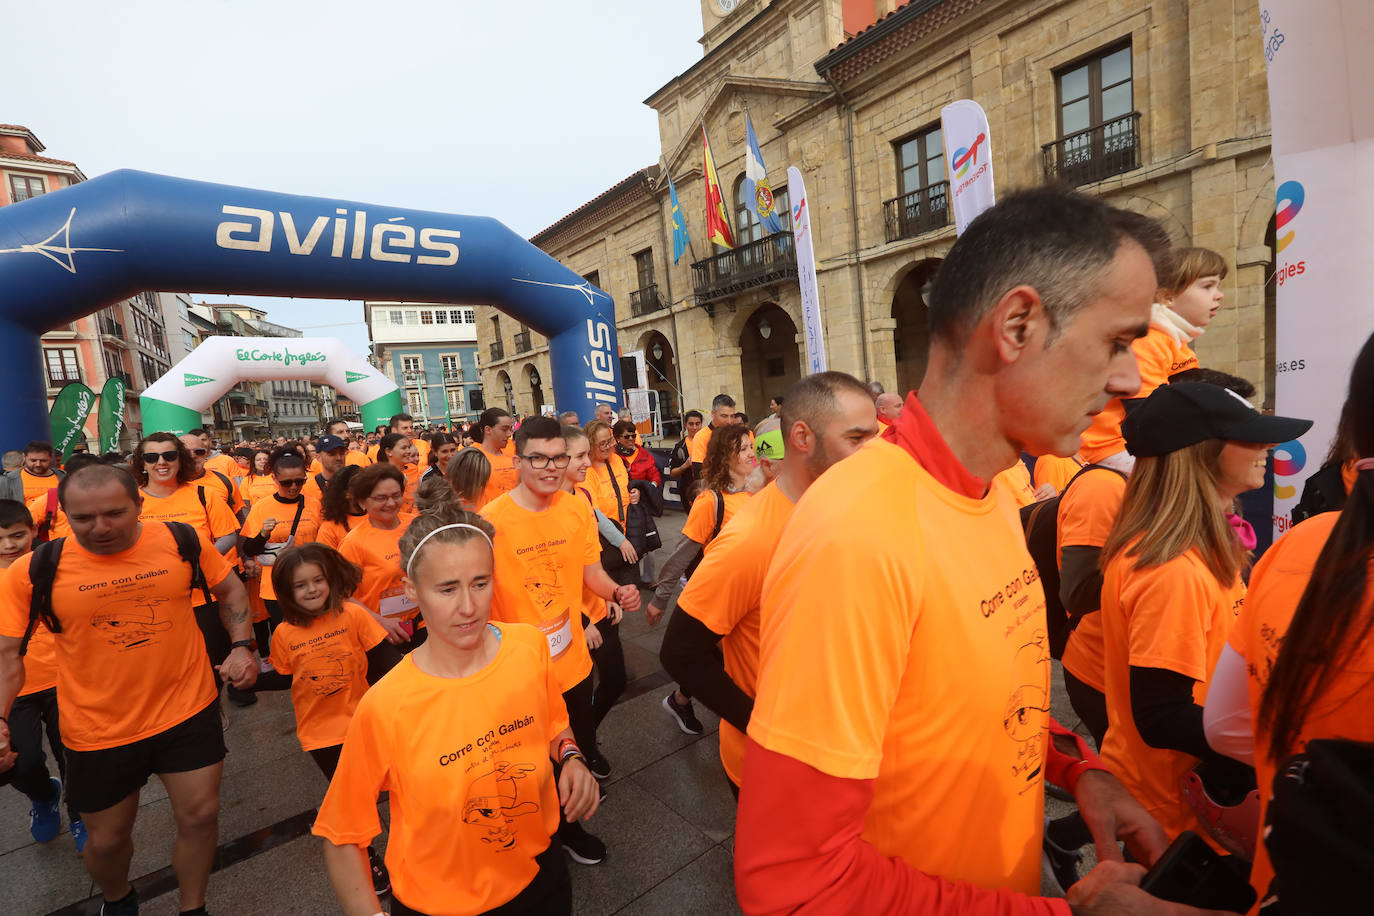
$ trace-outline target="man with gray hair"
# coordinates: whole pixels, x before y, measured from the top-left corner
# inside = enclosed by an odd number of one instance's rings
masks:
[[[763,592],[759,676],[744,755],[735,867],[738,900],[744,912],[846,912],[860,896],[869,912],[1025,914],[1198,913],[1154,898],[1137,887],[1145,869],[1124,863],[1116,841],[1126,839],[1137,861],[1154,863],[1169,838],[1078,737],[1049,718],[1050,658],[1044,630],[1044,598],[1010,492],[988,484],[1022,453],[1072,455],[1093,414],[1141,385],[1130,344],[1148,331],[1158,261],[1169,247],[1159,224],[1077,192],[1046,186],[1010,194],[973,221],[951,249],[934,281],[929,304],[930,353],[925,377],[892,428],[822,475],[796,507],[772,558]],[[1045,780],[1072,791],[1095,838],[1100,865],[1069,890],[1069,902],[1040,898]],[[795,817],[796,799],[808,799],[807,817]]]

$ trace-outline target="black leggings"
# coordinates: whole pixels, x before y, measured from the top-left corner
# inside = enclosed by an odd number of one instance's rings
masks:
[[[1068,670],[1064,669],[1063,674],[1066,690],[1071,706],[1091,735],[1096,746],[1100,750],[1108,728],[1108,713],[1104,694],[1072,675]]]
[[[555,836],[546,850],[534,858],[539,870],[528,886],[511,900],[487,911],[485,916],[570,916],[572,909],[571,880],[559,841]],[[393,896],[390,913],[394,916],[427,916],[423,912],[407,906]]]
[[[590,752],[595,750],[595,731],[625,691],[627,684],[627,674],[619,623],[612,624],[607,617],[595,625],[602,636],[602,645],[591,650],[596,672],[597,681],[591,704],[593,744],[583,744],[579,738],[579,746]]]
[[[10,743],[17,756],[14,767],[0,776],[0,785],[9,782],[32,801],[43,803],[52,801],[51,779],[43,746],[43,738],[45,731],[62,781],[66,781],[65,749],[60,736],[56,687],[15,698],[9,718]],[[78,820],[81,816],[68,804],[69,820]]]
[[[341,753],[342,745],[336,745],[327,747],[315,749],[308,752],[326,778],[331,781],[337,768]]]

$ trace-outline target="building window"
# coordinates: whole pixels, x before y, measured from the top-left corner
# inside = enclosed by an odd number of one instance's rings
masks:
[[[583,276],[583,279],[593,286],[599,288],[601,288],[599,277],[599,271],[593,271]]]
[[[404,324],[404,313],[400,310],[390,310],[388,311],[390,323],[394,325],[400,325]]]
[[[948,180],[941,128],[937,125],[894,143],[898,184],[898,197],[884,203],[884,218],[887,242],[910,237],[945,226],[948,221]],[[986,161],[987,152],[984,147],[981,160]]]
[[[1059,139],[1043,148],[1046,177],[1081,185],[1140,167],[1139,113],[1134,111],[1131,46],[1127,45],[1115,47],[1057,71],[1055,75],[1058,100]]]
[[[447,391],[446,395],[447,409],[450,414],[460,414],[465,412],[464,407],[464,393],[460,388]]]
[[[407,393],[408,412],[413,416],[419,417],[425,415],[422,408],[423,402],[421,392],[417,390],[409,390]]]
[[[744,175],[737,180],[735,187],[735,241],[737,246],[741,246],[764,237],[762,226],[754,210],[755,202],[750,197]],[[780,221],[782,231],[790,231],[791,225],[790,205],[786,188],[774,189],[774,201],[775,211]]]
[[[421,310],[419,314],[420,318],[420,325],[430,325],[434,324],[433,310]]]
[[[417,310],[405,310],[405,324],[415,325],[419,323],[418,312]]]
[[[462,380],[462,372],[459,355],[454,354],[447,354],[440,357],[445,382],[454,382]]]
[[[78,352],[75,348],[48,348],[44,350],[49,384],[55,386],[81,381],[79,370]]]
[[[462,309],[462,323],[473,325],[475,324],[475,309]]]
[[[446,324],[448,321],[449,310],[439,309],[441,310],[435,310],[434,315],[434,324]]]
[[[41,177],[18,175],[10,174],[9,179],[10,183],[11,199],[15,203],[41,195],[45,193],[45,186]]]
[[[946,180],[946,171],[941,127],[936,126],[895,144],[896,148],[898,175],[898,190],[900,195],[910,194]]]
[[[125,370],[121,358],[117,352],[106,348],[102,348],[102,359],[107,377],[111,377],[124,374]]]
[[[652,287],[655,281],[653,255],[652,248],[639,251],[633,255],[635,264],[638,289],[643,290]]]
[[[421,370],[421,357],[417,356],[406,356],[402,358],[402,365],[403,371],[407,373],[418,372]]]

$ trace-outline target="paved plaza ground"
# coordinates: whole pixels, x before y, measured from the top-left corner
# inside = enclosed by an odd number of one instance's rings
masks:
[[[734,803],[718,759],[717,718],[697,704],[707,734],[699,737],[684,735],[659,705],[671,682],[656,658],[667,621],[652,629],[638,613],[621,625],[631,687],[601,729],[601,744],[614,769],[601,810],[587,826],[608,843],[608,858],[598,867],[571,864],[577,916],[689,916],[722,916],[739,912],[733,890]],[[328,784],[299,746],[288,692],[270,692],[248,709],[229,707],[228,753],[221,795],[221,864],[211,879],[208,908],[215,915],[333,914],[339,911],[327,879],[319,840],[309,835],[310,822]],[[11,788],[0,789],[0,911],[9,916],[98,913],[97,893],[65,831],[49,844],[35,844],[27,831],[28,800]],[[160,783],[155,778],[144,791],[135,831],[132,870],[146,916],[176,916],[177,897],[169,866],[173,832],[170,807]],[[669,510],[659,525],[666,548],[675,544],[685,516]],[[1078,724],[1065,700],[1056,665],[1054,709],[1061,722]],[[1053,815],[1068,810],[1065,804],[1049,798],[1046,809]]]

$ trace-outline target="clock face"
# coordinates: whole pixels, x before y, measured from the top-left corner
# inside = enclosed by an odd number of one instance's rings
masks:
[[[715,0],[720,11],[724,14],[728,14],[734,11],[738,5],[739,0]]]

